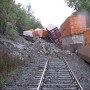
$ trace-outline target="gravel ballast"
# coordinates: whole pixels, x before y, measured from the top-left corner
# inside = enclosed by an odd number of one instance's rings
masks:
[[[18,57],[25,60],[25,64],[17,70],[14,74],[10,75],[10,76],[6,84],[4,84],[2,90],[30,90],[29,88],[29,84],[32,83],[37,72],[38,68],[40,64],[40,62],[42,62],[44,60],[55,58],[59,59],[63,57],[68,63],[70,66],[70,67],[76,76],[77,78],[84,90],[90,90],[90,65],[73,53],[69,52],[71,51],[62,50],[57,47],[52,43],[47,42],[41,39],[37,38],[34,43],[29,42],[21,38],[20,37],[20,41],[19,39],[14,41],[3,39],[0,38],[1,39],[0,44],[2,41],[3,45],[3,46],[8,47],[6,48],[12,52],[10,53],[16,57]]]

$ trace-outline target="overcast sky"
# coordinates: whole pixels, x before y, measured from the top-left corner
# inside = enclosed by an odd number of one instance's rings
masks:
[[[37,18],[39,18],[44,27],[48,25],[49,24],[54,24],[56,26],[60,27],[60,26],[68,16],[70,16],[73,11],[73,9],[69,8],[64,1],[65,0],[14,0],[17,2],[15,3],[20,3],[24,6],[31,4],[32,8],[32,9],[34,12],[34,16]]]

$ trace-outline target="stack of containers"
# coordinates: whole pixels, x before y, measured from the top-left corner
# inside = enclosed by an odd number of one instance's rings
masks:
[[[77,16],[71,16],[66,19],[64,23],[60,26],[61,32],[61,36],[64,37],[70,35],[80,34],[84,32],[85,30],[86,32],[86,17],[84,16],[79,16],[81,15]]]
[[[86,17],[84,16],[79,15],[77,16],[72,16],[68,17],[60,27],[61,31],[60,30],[62,39],[62,44],[66,45],[66,43],[68,45],[73,44],[84,43],[84,41],[83,32],[86,31]],[[66,42],[67,40],[67,43]]]
[[[55,26],[51,24],[49,24],[46,28],[48,32],[49,36],[52,41],[53,42],[58,46],[60,47],[61,45],[61,37],[59,29]]]

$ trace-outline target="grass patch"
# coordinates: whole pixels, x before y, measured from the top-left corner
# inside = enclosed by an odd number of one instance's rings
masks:
[[[16,69],[23,64],[24,64],[24,61],[17,59],[19,58],[14,58],[9,55],[9,52],[5,51],[6,50],[1,50],[0,53],[0,84],[4,84],[7,80],[7,78],[11,71],[15,70]]]

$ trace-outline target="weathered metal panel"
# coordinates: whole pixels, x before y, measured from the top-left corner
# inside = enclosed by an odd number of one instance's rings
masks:
[[[59,48],[61,45],[61,37],[60,39],[61,35],[59,29],[55,26],[51,24],[46,27],[46,28],[48,32],[49,36],[53,43],[54,42]]]
[[[83,34],[78,34],[80,35],[73,35],[72,38],[73,42],[74,40],[74,44],[79,43],[84,43],[84,38]]]
[[[75,35],[69,36],[62,38],[62,45],[66,45],[67,46],[68,45],[81,43],[83,44],[84,43],[84,39],[83,34],[78,34],[80,35]]]
[[[76,15],[78,16],[72,16],[68,17],[60,27],[61,31],[61,36],[64,37],[69,35],[73,35],[83,33],[85,30],[86,32],[86,17],[81,15]]]
[[[62,45],[65,45],[66,46],[74,43],[71,36],[67,36],[67,37],[62,38]]]
[[[59,37],[60,39],[61,34],[60,36],[60,32],[58,28],[56,26],[55,28],[49,31],[49,35],[51,39],[52,38],[54,40],[58,39]]]

